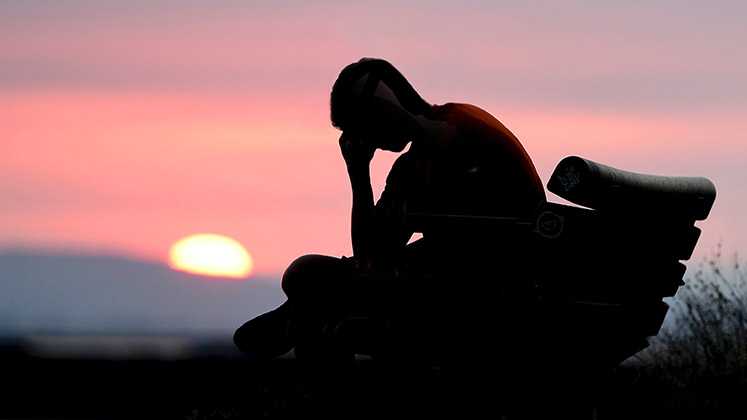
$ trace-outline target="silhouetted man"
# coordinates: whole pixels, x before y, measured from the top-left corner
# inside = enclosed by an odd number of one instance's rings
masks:
[[[488,113],[472,105],[458,104],[432,105],[423,100],[401,73],[385,60],[363,59],[344,68],[333,87],[330,100],[332,124],[343,132],[339,141],[352,189],[352,258],[312,255],[300,257],[284,273],[281,286],[289,299],[280,308],[251,320],[237,330],[234,339],[240,350],[254,356],[277,356],[288,351],[308,334],[320,334],[329,321],[351,316],[395,315],[432,308],[438,311],[439,299],[457,289],[470,290],[482,279],[450,283],[446,277],[458,271],[471,251],[484,245],[454,226],[433,222],[422,224],[423,239],[408,244],[413,234],[409,215],[420,214],[517,217],[530,217],[545,196],[540,179],[530,158],[516,137],[502,124]],[[410,148],[395,161],[380,199],[374,204],[369,168],[376,149],[401,152],[410,144]]]

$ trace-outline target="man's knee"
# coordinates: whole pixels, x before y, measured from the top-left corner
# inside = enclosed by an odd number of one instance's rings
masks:
[[[304,255],[293,261],[284,272],[281,282],[281,287],[285,294],[290,298],[307,295],[317,292],[325,288],[325,282],[332,278],[336,277],[339,272],[342,260],[334,257],[319,255]]]

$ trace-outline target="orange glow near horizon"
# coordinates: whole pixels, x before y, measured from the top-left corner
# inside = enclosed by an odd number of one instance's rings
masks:
[[[171,248],[168,262],[170,267],[175,270],[206,276],[240,279],[249,277],[253,269],[253,259],[243,246],[235,240],[225,236],[214,234],[196,234],[184,238],[176,242]]]

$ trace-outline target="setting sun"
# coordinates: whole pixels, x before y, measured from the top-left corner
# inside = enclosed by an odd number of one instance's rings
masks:
[[[169,266],[173,269],[201,275],[231,278],[246,278],[251,274],[253,267],[253,261],[250,255],[240,243],[233,239],[225,236],[214,234],[196,234],[184,238],[176,242],[170,249]]]

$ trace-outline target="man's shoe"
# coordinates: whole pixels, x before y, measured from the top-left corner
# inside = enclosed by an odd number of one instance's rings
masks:
[[[234,343],[242,352],[254,358],[261,358],[266,359],[281,356],[287,353],[293,348],[294,344],[290,338],[288,332],[289,320],[292,310],[292,305],[287,301],[276,309],[256,317],[248,321],[238,328],[234,334]]]

